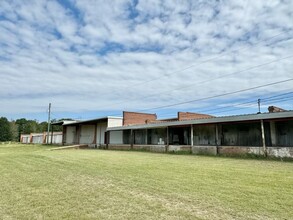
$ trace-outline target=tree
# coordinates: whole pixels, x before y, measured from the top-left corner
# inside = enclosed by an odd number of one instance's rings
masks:
[[[11,127],[9,122],[6,117],[1,117],[0,120],[0,141],[10,141],[12,140],[12,136]]]
[[[38,123],[34,120],[28,120],[24,118],[20,118],[22,119],[18,119],[14,122],[17,124],[18,128],[18,140],[20,139],[20,135],[23,134],[25,134],[36,133],[38,129]]]
[[[46,132],[48,128],[48,123],[44,121],[45,122],[42,122],[38,124],[38,128],[37,132]]]
[[[10,123],[10,125],[12,136],[12,141],[19,141],[18,135],[19,135],[18,129],[18,125],[16,124],[14,120],[13,119]]]

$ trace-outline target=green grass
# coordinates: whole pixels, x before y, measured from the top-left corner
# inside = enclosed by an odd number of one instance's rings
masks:
[[[19,144],[0,145],[0,219],[293,219],[293,162],[274,161],[186,155],[159,154],[142,152],[94,150],[71,150],[47,151],[49,147],[39,146],[27,146]]]

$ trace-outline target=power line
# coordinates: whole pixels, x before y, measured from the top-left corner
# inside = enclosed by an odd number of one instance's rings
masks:
[[[186,101],[172,104],[156,107],[148,109],[140,110],[141,111],[147,111],[164,108],[172,107],[174,106],[186,104],[194,102],[202,101],[215,98],[221,97],[225,96],[239,93],[248,91],[257,89],[274,85],[283,83],[288,82],[293,80],[293,78],[291,78],[289,79],[280,81],[271,83],[258,86],[254,87],[246,88],[248,89],[243,89],[231,92],[221,94],[207,97],[203,98]]]
[[[191,65],[181,69],[164,75],[150,80],[135,84],[129,86],[126,88],[129,88],[137,86],[148,83],[149,82],[154,81],[163,77],[169,76],[175,74],[185,71],[193,67],[198,66],[202,64],[207,63],[223,56],[229,53],[233,53],[254,47],[261,43],[261,42],[265,42],[273,39],[279,36],[287,33],[291,31],[290,30],[288,31],[284,31],[266,39],[258,41],[252,45],[247,46],[234,50],[222,52],[215,56],[193,64]],[[290,57],[286,57],[266,63],[251,67],[246,70],[241,70],[241,72],[247,71],[256,68],[266,65],[268,65],[271,63],[279,61],[283,59],[287,59],[292,57],[291,55]],[[239,71],[232,73],[217,77],[217,78],[205,81],[207,82],[215,80],[221,78],[227,77],[227,76],[239,73]],[[172,91],[182,89],[185,89],[189,86],[185,87],[183,88],[181,87],[176,89],[170,90]],[[158,94],[153,94],[149,96],[146,96],[148,97],[153,96]],[[182,103],[175,104],[178,105],[184,104],[187,102]],[[146,110],[159,109],[157,108],[150,108],[152,109],[148,109]],[[166,106],[169,107],[174,106],[174,104]],[[197,82],[200,84],[205,83],[205,82]],[[125,103],[125,102],[126,101],[118,103],[116,104]],[[167,91],[165,93],[169,92],[171,91]],[[191,85],[189,87],[194,85],[195,84]],[[221,96],[217,96],[215,97],[219,97]],[[204,99],[200,99],[198,100],[202,100]],[[142,97],[145,98],[147,98],[146,97]],[[230,93],[226,94],[227,95]]]
[[[287,96],[289,97],[279,98],[281,99],[276,99],[264,101],[264,103],[270,103],[275,102],[276,103],[280,101],[287,101],[292,99],[293,97],[293,96]]]
[[[258,86],[240,90],[235,91],[227,93],[217,95],[203,98],[199,99],[196,99],[178,103],[171,104],[169,105],[161,106],[153,108],[147,109],[137,110],[140,112],[154,110],[164,108],[166,108],[179,105],[186,104],[194,102],[202,101],[220,97],[226,96],[239,93],[257,89],[270,86],[279,84],[291,81],[293,80],[293,78],[288,78],[290,79],[275,82]],[[247,105],[251,104],[251,106],[254,105],[256,105],[256,101],[254,100],[252,101],[250,101],[242,103],[237,104],[233,106],[228,106],[217,108],[217,110],[220,109],[222,109],[230,107],[238,106],[247,104]],[[200,109],[208,113],[212,110],[216,110],[214,109],[207,110]],[[119,116],[122,114],[118,113],[120,114],[110,114],[113,116]],[[277,96],[273,96],[271,97],[267,97],[267,99],[270,98],[275,97]],[[285,94],[280,94],[283,95],[288,94],[290,93],[283,93]],[[281,96],[280,95],[276,95],[279,96]],[[214,114],[213,111],[212,114]],[[293,92],[289,92],[292,93],[293,93]]]
[[[218,108],[214,109],[216,108],[211,109],[211,108],[207,110],[204,111],[207,112],[213,112],[220,109],[224,109],[234,107],[245,105],[246,107],[248,106],[252,106],[257,104],[256,100],[252,100],[252,101],[245,102],[243,103],[239,103],[232,105],[222,107]],[[262,104],[263,103],[264,103],[277,100],[285,98],[290,98],[291,96],[288,97],[276,98],[277,97],[283,96],[289,94],[293,94],[293,92],[287,92],[289,93],[285,93],[278,95],[272,96],[264,98],[260,98]]]
[[[215,114],[224,112],[233,111],[237,111],[242,109],[247,108],[251,106],[256,106],[257,104],[256,99],[249,101],[235,104],[217,108],[207,108],[209,109],[203,108],[197,110],[200,110],[202,112],[211,114]],[[293,97],[293,96],[288,96],[279,98],[275,98],[277,97],[284,96],[289,94],[293,94],[293,92],[289,92],[264,98],[260,99],[263,100],[265,99],[267,101],[262,101],[262,103],[267,103],[275,100],[279,102],[281,100],[286,101]],[[221,111],[217,111],[222,109],[228,109],[228,110]],[[238,108],[236,109],[230,109],[228,108],[233,108],[236,107]],[[244,107],[238,107],[239,106],[243,106],[244,104]],[[221,103],[221,105],[223,104],[227,104],[225,103]],[[162,115],[165,116],[167,115]],[[169,113],[168,115],[170,115]]]
[[[181,86],[174,89],[168,90],[164,92],[157,93],[141,97],[140,99],[143,99],[159,95],[165,94],[178,90],[184,90],[188,88],[192,87],[196,85],[202,85],[202,84],[210,82],[227,77],[241,73],[246,72],[250,70],[256,69],[270,64],[278,62],[283,60],[288,59],[293,57],[293,55],[288,56],[284,57],[278,59],[272,60],[268,62],[260,64],[253,66],[248,67],[248,68],[237,71],[219,76],[211,79],[202,81],[184,86],[184,87]],[[124,103],[132,102],[138,99],[132,99],[134,100],[130,100],[113,104],[107,106],[112,106]]]
[[[262,42],[268,41],[286,33],[291,32],[289,31],[283,31],[273,36],[263,40],[258,41],[253,45],[246,46],[230,51],[226,51],[222,52],[215,56],[196,63],[190,65],[186,67],[176,71],[169,73],[165,74],[162,76],[154,78],[150,80],[145,81],[138,83],[133,84],[126,87],[126,89],[127,89],[152,82],[162,78],[165,77],[173,75],[178,73],[183,72],[191,68],[196,66],[197,67],[201,65],[217,59],[224,56],[225,55],[231,53],[233,53],[254,47],[261,43]],[[126,102],[118,102],[120,103],[113,104],[113,105],[125,103]],[[150,95],[152,96],[156,95],[155,93],[154,95]],[[247,33],[249,33],[248,31]],[[291,39],[290,37],[289,39]],[[167,90],[166,92],[168,92]]]
[[[290,94],[293,94],[293,92],[288,92],[286,93],[281,94],[273,96],[272,96],[268,98],[263,98],[260,100],[264,100],[273,98],[282,96]]]
[[[244,109],[246,109],[251,106],[256,106],[257,104],[255,100],[254,103],[252,103],[243,107],[239,107],[236,109],[231,109],[220,111],[211,112],[208,114],[216,114],[225,112],[238,111]],[[292,99],[293,97],[289,97],[285,99],[281,99],[279,100],[273,102],[276,103],[287,101]],[[237,105],[233,106],[229,106],[229,108],[238,106],[242,106],[240,105]],[[268,100],[267,103],[270,103]]]
[[[231,73],[222,75],[211,79],[202,81],[195,84],[191,84],[183,87],[178,87],[178,88],[166,91],[163,93],[159,93],[153,94],[146,97],[154,96],[159,94],[163,94],[171,92],[169,91],[182,90],[188,88],[189,88],[195,85],[199,85],[213,81],[230,76],[241,73],[254,69],[271,64],[277,62],[281,61],[282,60],[288,59],[293,57],[293,55],[291,55],[289,56],[274,60],[264,63],[254,66],[252,66],[242,70],[233,72]],[[142,98],[147,98],[145,97],[144,97]]]
[[[231,105],[227,106],[214,109],[211,109],[204,112],[208,113],[212,113],[217,110],[222,109],[226,109],[228,108],[241,106],[245,105],[245,107],[255,105],[257,104],[256,100],[252,100],[254,101],[244,102],[246,103],[240,103],[233,105]]]
[[[226,110],[222,111],[213,113],[214,114],[216,114],[224,112],[236,111],[241,110],[245,108],[248,108],[246,107],[241,107],[237,109],[234,109]],[[283,99],[275,101],[274,102],[274,103],[278,103],[283,102],[290,100],[292,100],[293,97],[290,97],[290,98],[282,100]],[[252,104],[254,105],[249,105],[252,106],[257,104]],[[269,101],[268,103],[270,103]]]
[[[155,81],[164,77],[170,76],[177,73],[185,71],[193,67],[198,66],[202,64],[207,63],[216,59],[222,57],[227,54],[229,53],[233,53],[247,49],[251,47],[251,45],[249,45],[235,50],[222,52],[223,53],[218,53],[220,54],[211,58],[209,58],[198,63],[196,63],[184,68],[177,71],[172,72],[168,74],[166,74],[162,76],[155,78],[152,79],[141,83],[136,84],[132,86],[130,85],[129,87],[137,86],[140,85],[154,81]],[[258,41],[253,45],[255,46],[262,42],[263,42],[267,41],[284,34],[290,32],[288,31],[284,32],[281,32],[276,35],[273,36],[264,40]]]

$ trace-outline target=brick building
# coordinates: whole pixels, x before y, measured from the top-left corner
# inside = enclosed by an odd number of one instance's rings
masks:
[[[236,154],[248,154],[267,155],[281,157],[293,157],[293,111],[277,111],[275,110],[268,113],[221,117],[214,117],[209,115],[193,113],[178,113],[178,118],[167,120],[155,120],[157,115],[140,113],[124,114],[125,118],[124,121],[133,122],[119,127],[107,128],[109,138],[107,144],[108,149],[140,149],[152,151],[163,152],[184,151],[196,154],[210,154],[214,155],[221,154],[231,155]],[[111,137],[115,137],[122,136],[120,142]],[[129,119],[135,115],[135,119]],[[115,144],[110,141],[114,140]]]

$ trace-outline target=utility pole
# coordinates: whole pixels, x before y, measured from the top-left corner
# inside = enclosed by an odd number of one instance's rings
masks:
[[[48,123],[47,138],[47,144],[49,144],[49,139],[50,125],[50,121],[51,107],[51,103],[49,103],[48,116]]]
[[[261,99],[258,99],[258,114],[262,113],[260,111],[260,109]]]

